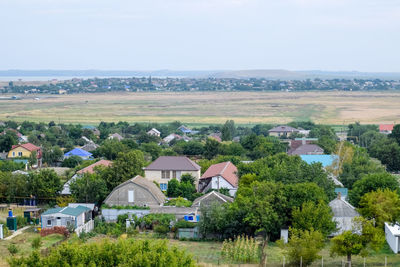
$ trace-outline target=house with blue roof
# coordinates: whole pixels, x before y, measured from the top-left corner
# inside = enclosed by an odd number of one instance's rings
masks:
[[[336,155],[300,155],[301,159],[309,164],[316,163],[321,163],[324,168],[325,168],[332,165],[337,158],[338,160],[338,156]]]
[[[84,160],[92,159],[92,153],[91,153],[80,148],[74,148],[74,149],[64,154],[64,159],[68,158],[72,156],[78,156],[82,158]]]
[[[84,227],[88,222],[92,222],[92,208],[93,204],[90,205],[86,204],[81,204],[70,204],[66,207],[53,208],[46,211],[41,215],[41,225],[42,229],[56,227],[54,226],[69,227],[72,225],[74,229],[78,229]]]

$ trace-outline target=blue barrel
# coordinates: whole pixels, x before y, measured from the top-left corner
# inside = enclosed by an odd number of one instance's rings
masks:
[[[8,213],[8,217],[13,217],[13,214],[12,209],[9,209]]]

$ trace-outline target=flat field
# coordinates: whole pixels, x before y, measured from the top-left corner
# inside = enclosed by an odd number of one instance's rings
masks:
[[[66,123],[97,124],[102,121],[155,122],[163,123],[177,120],[192,125],[222,123],[229,119],[233,119],[237,124],[246,125],[251,125],[259,123],[284,123],[296,120],[311,120],[318,123],[340,125],[358,121],[362,123],[392,123],[400,120],[400,92],[183,92],[155,92],[149,93],[139,92],[137,93],[122,93],[90,94],[21,96],[22,100],[0,100],[0,120],[23,120],[48,122],[52,121]]]

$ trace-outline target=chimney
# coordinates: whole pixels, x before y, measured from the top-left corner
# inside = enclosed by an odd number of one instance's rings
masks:
[[[338,192],[337,198],[340,200],[341,198],[341,192]]]

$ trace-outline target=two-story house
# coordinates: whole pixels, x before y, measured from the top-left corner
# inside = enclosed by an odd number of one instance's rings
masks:
[[[145,177],[151,181],[154,181],[158,183],[163,191],[167,190],[167,185],[170,180],[175,178],[179,181],[183,174],[191,174],[195,179],[196,189],[200,177],[200,173],[201,167],[196,163],[188,158],[184,156],[161,156],[144,169],[145,173]]]

